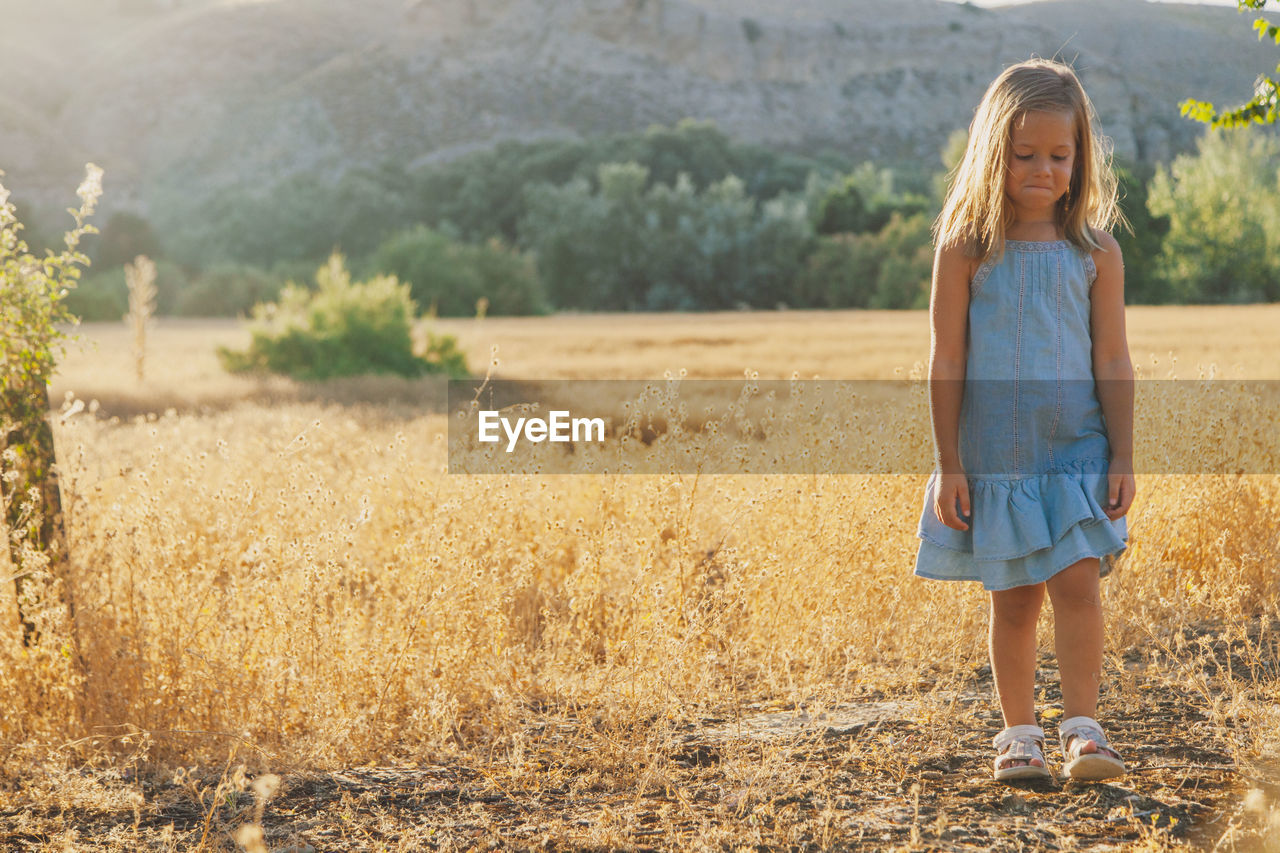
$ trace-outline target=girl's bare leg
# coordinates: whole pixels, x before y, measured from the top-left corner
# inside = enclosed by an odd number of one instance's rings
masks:
[[[995,685],[1006,727],[1027,724],[1035,725],[1034,686],[1036,655],[1036,626],[1045,591],[1044,583],[991,592],[989,651]],[[1010,761],[1010,766],[1018,766],[1022,761]]]
[[[1076,563],[1049,579],[1046,584],[1054,612],[1055,647],[1060,674],[1064,717],[1082,716],[1095,717],[1100,683],[1103,653],[1103,618],[1099,585],[1099,559],[1087,558]]]
[[[1054,612],[1055,644],[1061,682],[1064,718],[1076,716],[1096,717],[1103,653],[1103,619],[1100,591],[1098,558],[1087,558],[1074,564],[1048,580],[1047,586]],[[1084,753],[1097,753],[1098,745],[1091,740],[1080,749]]]

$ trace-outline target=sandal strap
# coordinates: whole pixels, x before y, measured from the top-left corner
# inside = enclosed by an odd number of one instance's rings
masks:
[[[1104,748],[1114,753],[1110,746],[1101,726],[1095,719],[1085,716],[1076,716],[1063,721],[1059,727],[1059,737],[1064,754],[1068,753],[1068,743],[1073,736],[1075,740],[1071,748],[1072,752],[1076,751],[1086,742],[1092,740],[1100,749]]]
[[[1042,749],[1044,741],[1043,731],[1036,725],[1020,725],[1007,728],[994,737],[993,743],[997,750],[994,765],[997,773],[1008,767],[1015,761],[1022,761],[1031,766],[1031,760],[1039,760],[1041,769],[1047,766]]]
[[[1043,730],[1037,725],[1024,724],[1005,728],[993,738],[993,744],[995,748],[1002,751],[1012,743],[1022,740],[1033,740],[1043,743],[1045,736]]]
[[[1076,716],[1065,720],[1059,725],[1059,735],[1061,740],[1065,742],[1070,736],[1082,737],[1093,740],[1101,745],[1107,742],[1101,726],[1095,719],[1087,716]]]
[[[1044,755],[1039,743],[1029,738],[1020,738],[1013,741],[1007,749],[997,754],[997,766],[1002,766],[1013,760],[1023,760],[1029,763],[1031,759],[1039,759],[1044,766]]]

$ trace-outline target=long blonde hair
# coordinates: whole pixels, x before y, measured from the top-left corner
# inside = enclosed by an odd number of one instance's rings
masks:
[[[950,187],[941,213],[932,227],[936,245],[959,243],[968,255],[984,260],[1002,257],[1006,231],[1015,214],[1004,193],[1013,126],[1029,111],[1069,112],[1073,117],[1076,136],[1073,170],[1067,193],[1056,203],[1056,223],[1069,241],[1085,251],[1101,248],[1093,229],[1108,229],[1117,222],[1127,225],[1117,203],[1117,178],[1112,167],[1110,140],[1100,133],[1093,106],[1071,67],[1053,60],[1033,59],[1006,68],[989,86],[976,110],[963,157],[950,176]]]

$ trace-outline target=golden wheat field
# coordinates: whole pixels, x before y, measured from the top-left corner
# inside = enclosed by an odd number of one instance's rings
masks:
[[[1213,429],[1169,428],[1159,411],[1136,412],[1137,452],[1168,442],[1210,455],[1231,432],[1244,475],[1139,475],[1126,552],[1104,586],[1108,656],[1100,714],[1135,771],[1111,784],[1004,787],[990,781],[991,736],[1001,728],[986,660],[986,598],[977,585],[928,582],[912,577],[923,475],[466,476],[448,473],[441,382],[376,378],[309,384],[224,375],[213,351],[248,340],[235,322],[159,321],[149,336],[145,382],[136,381],[124,324],[84,326],[52,389],[71,561],[43,598],[40,645],[23,648],[11,582],[0,587],[0,680],[5,696],[0,725],[0,845],[12,850],[923,849],[1280,849],[1280,463],[1257,437],[1278,429],[1265,419],[1216,421]],[[473,368],[507,378],[654,378],[683,369],[690,378],[920,378],[929,352],[925,312],[782,312],[435,321],[434,329],[456,335]],[[1280,306],[1130,308],[1129,344],[1139,378],[1280,379]],[[1042,618],[1037,707],[1051,738],[1060,710],[1049,608]],[[901,431],[929,442],[926,405],[903,413]]]

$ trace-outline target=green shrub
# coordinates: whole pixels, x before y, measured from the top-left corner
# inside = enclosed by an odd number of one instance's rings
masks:
[[[418,356],[413,352],[412,329],[415,308],[407,287],[392,276],[381,276],[353,284],[341,256],[335,253],[317,273],[317,290],[313,292],[291,283],[284,288],[277,303],[261,304],[254,309],[250,349],[241,353],[222,348],[217,352],[225,368],[232,372],[261,371],[279,373],[307,381],[374,373],[390,373],[411,377],[436,373],[458,378],[467,375],[465,360],[452,337],[429,335],[426,355]]]
[[[64,236],[61,249],[34,254],[21,236],[23,225],[5,187],[0,183],[0,452],[0,525],[6,541],[0,548],[7,584],[12,580],[24,663],[48,674],[36,681],[41,691],[59,684],[72,691],[78,669],[68,651],[75,647],[77,637],[71,600],[61,589],[68,562],[53,432],[49,417],[48,383],[63,353],[72,316],[64,300],[75,289],[88,258],[79,248],[82,237],[97,232],[87,221],[101,195],[103,170],[87,163],[85,178],[77,190],[82,205],[69,209],[75,224]]]
[[[394,236],[380,246],[371,259],[370,266],[375,273],[393,275],[409,285],[412,298],[426,310],[439,316],[470,316],[476,313],[478,300],[487,299],[487,313],[497,315],[523,315],[545,313],[546,307],[540,279],[530,258],[507,247],[494,237],[480,246],[459,242],[438,231],[419,226]]]
[[[284,279],[256,267],[224,264],[212,268],[198,275],[180,295],[175,313],[185,316],[210,317],[231,317],[250,314],[256,305],[276,299],[282,290]]]

